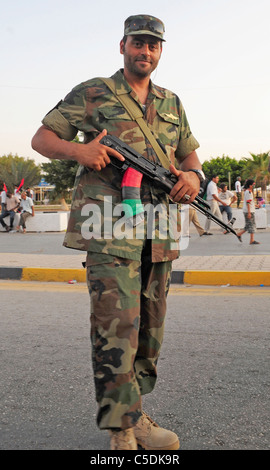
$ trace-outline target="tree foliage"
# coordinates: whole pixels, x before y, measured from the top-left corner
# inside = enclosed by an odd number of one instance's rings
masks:
[[[268,169],[270,156],[270,151],[266,153],[256,154],[251,154],[251,158],[245,158],[243,159],[245,163],[245,167],[243,171],[243,177],[248,180],[249,178],[254,179],[257,187],[260,186],[262,187],[262,190],[265,190],[267,185],[270,183],[270,174]]]
[[[15,185],[19,185],[22,179],[24,179],[24,188],[33,186],[39,184],[41,177],[41,170],[40,165],[36,165],[34,160],[30,159],[26,159],[17,155],[8,154],[0,157],[0,179],[1,183],[5,183],[7,187],[10,191],[14,190]]]
[[[55,193],[59,196],[66,197],[68,190],[73,188],[77,169],[79,165],[76,161],[70,160],[52,160],[47,163],[42,163],[42,169],[45,175],[46,181],[51,184],[55,186]]]
[[[202,163],[202,167],[206,177],[210,180],[212,176],[217,175],[219,176],[219,183],[224,182],[228,183],[230,178],[232,189],[234,189],[234,183],[239,175],[241,177],[243,185],[246,179],[254,179],[257,187],[261,187],[264,192],[266,190],[266,186],[270,184],[270,174],[269,170],[270,154],[270,150],[269,152],[258,154],[251,153],[249,157],[244,157],[239,160],[225,156],[213,158]]]
[[[202,167],[206,177],[210,180],[212,176],[217,175],[219,176],[219,183],[224,182],[229,183],[229,178],[233,184],[236,181],[237,177],[242,175],[245,164],[244,160],[237,160],[228,156],[223,155],[222,157],[211,158],[210,160],[203,162]]]

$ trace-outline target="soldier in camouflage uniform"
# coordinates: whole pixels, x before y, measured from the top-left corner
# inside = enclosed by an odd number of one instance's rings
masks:
[[[164,26],[161,20],[147,15],[137,15],[128,18],[125,22],[124,36],[120,43],[120,52],[124,57],[124,67],[112,76],[116,90],[116,96],[107,86],[101,78],[94,78],[78,85],[42,120],[43,124],[32,140],[33,149],[50,158],[71,159],[77,160],[80,164],[75,183],[70,217],[64,246],[86,251],[87,280],[91,299],[91,333],[92,355],[97,402],[99,406],[97,420],[99,428],[111,431],[111,449],[136,449],[138,444],[147,449],[179,449],[179,440],[175,434],[156,425],[142,410],[141,396],[153,390],[157,376],[156,368],[162,342],[166,309],[166,299],[170,282],[171,262],[179,256],[178,245],[172,233],[168,229],[165,237],[160,235],[155,212],[151,237],[147,228],[150,217],[138,226],[126,229],[124,238],[115,228],[122,216],[118,209],[121,199],[121,172],[110,164],[110,157],[123,158],[117,151],[100,144],[101,138],[107,133],[118,137],[150,160],[158,162],[158,157],[136,122],[132,120],[124,107],[118,100],[117,95],[129,94],[134,101],[144,111],[144,119],[171,163],[170,169],[179,178],[169,196],[143,179],[141,190],[142,205],[150,204],[154,208],[161,204],[168,210],[171,201],[182,202],[186,193],[191,203],[198,193],[200,182],[194,170],[201,169],[196,150],[199,146],[190,129],[182,103],[175,94],[152,83],[149,77],[158,64],[162,50]],[[79,131],[84,133],[84,144],[71,142]],[[98,219],[90,217],[94,210]]]

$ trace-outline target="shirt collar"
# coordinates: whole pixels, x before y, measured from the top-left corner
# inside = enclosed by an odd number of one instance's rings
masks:
[[[132,91],[132,89],[126,80],[123,73],[123,69],[119,69],[112,77],[115,83],[116,89],[116,94],[120,95],[133,92]],[[165,91],[161,88],[157,86],[150,80],[150,93],[151,93],[158,98],[163,99],[165,99]]]

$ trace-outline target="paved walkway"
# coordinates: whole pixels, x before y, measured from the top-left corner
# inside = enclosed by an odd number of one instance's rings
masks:
[[[255,255],[235,256],[218,255],[214,256],[183,256],[173,262],[173,271],[185,271],[187,270],[204,271],[208,270],[213,271],[270,271],[270,255]],[[82,268],[82,262],[85,261],[85,254],[79,254],[66,256],[62,255],[48,254],[43,255],[35,254],[5,253],[0,253],[0,266],[5,267],[19,267],[48,268],[65,269],[69,268],[78,269]]]
[[[173,268],[172,283],[215,285],[243,285],[270,286],[270,229],[269,225],[265,230],[258,230],[256,237],[261,245],[249,246],[249,234],[243,235],[243,243],[239,243],[234,235],[223,235],[222,231],[216,226],[211,227],[212,237],[199,237],[194,227],[190,226],[190,237],[185,242],[180,258],[173,262]],[[85,259],[85,252],[67,249],[62,246],[64,233],[47,233],[28,233],[24,235],[17,233],[8,234],[4,233],[0,235],[1,250],[0,255],[0,279],[17,279],[22,280],[67,282],[74,279],[78,282],[85,282],[85,269],[81,266]]]
[[[270,255],[257,255],[235,256],[217,255],[215,256],[183,256],[173,262],[173,268],[172,283],[204,285],[237,285],[270,286]],[[43,281],[66,282],[74,279],[78,282],[85,282],[85,271],[82,266],[82,262],[86,259],[84,254],[69,255],[69,256],[50,254],[30,254],[8,253],[1,253],[0,268],[0,279],[19,279],[27,281]]]

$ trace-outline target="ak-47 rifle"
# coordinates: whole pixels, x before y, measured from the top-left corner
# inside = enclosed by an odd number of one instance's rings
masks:
[[[118,138],[110,135],[105,135],[100,141],[100,143],[115,150],[125,157],[125,161],[119,161],[116,157],[110,156],[111,164],[123,172],[125,172],[121,187],[122,191],[122,201],[128,203],[133,210],[133,215],[136,214],[135,207],[142,207],[140,199],[140,188],[143,175],[151,182],[169,194],[177,181],[177,177],[168,170],[159,164],[149,161],[144,157]],[[239,239],[237,234],[230,224],[228,225],[211,213],[209,204],[197,195],[194,201],[190,205],[217,224],[225,230],[232,233]]]

